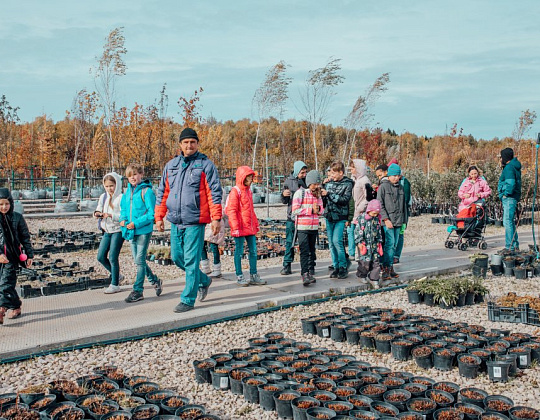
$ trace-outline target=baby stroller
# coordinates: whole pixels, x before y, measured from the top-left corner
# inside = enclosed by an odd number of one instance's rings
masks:
[[[458,213],[453,221],[453,225],[448,227],[448,236],[445,242],[445,247],[451,249],[455,246],[461,251],[465,251],[469,247],[477,247],[482,250],[487,250],[487,244],[484,238],[486,226],[487,216],[483,203],[475,203]]]

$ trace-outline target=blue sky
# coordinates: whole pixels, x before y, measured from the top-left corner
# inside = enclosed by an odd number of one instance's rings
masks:
[[[11,104],[20,107],[19,115],[25,122],[45,112],[55,120],[62,119],[80,88],[95,89],[88,69],[95,65],[109,31],[122,25],[125,29],[127,74],[117,84],[117,104],[132,107],[135,102],[147,105],[155,102],[163,83],[167,83],[169,99],[168,115],[179,121],[178,96],[190,96],[200,85],[204,88],[201,114],[221,120],[252,118],[251,101],[267,70],[282,59],[291,65],[288,73],[293,79],[285,117],[301,119],[299,92],[309,71],[323,66],[330,56],[342,59],[342,71],[345,81],[337,90],[325,122],[339,125],[358,97],[381,73],[390,72],[389,89],[371,111],[376,115],[372,125],[425,135],[442,134],[455,123],[468,134],[487,139],[510,136],[520,112],[526,109],[540,111],[540,4],[537,0],[443,1],[436,0],[380,1],[293,1],[214,0],[210,1],[97,0],[90,2],[23,0],[17,2],[3,2],[0,18],[0,95],[5,94]],[[538,122],[529,135],[540,131]]]

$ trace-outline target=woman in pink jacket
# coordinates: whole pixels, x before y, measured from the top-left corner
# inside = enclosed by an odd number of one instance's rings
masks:
[[[235,240],[235,249],[234,260],[237,279],[237,284],[243,287],[251,285],[262,285],[267,284],[265,280],[261,279],[257,272],[257,256],[256,235],[259,230],[259,223],[255,213],[254,208],[252,193],[250,188],[253,181],[254,172],[249,166],[242,166],[237,169],[236,176],[236,184],[231,190],[227,199],[225,212],[229,219],[229,225],[231,230],[231,234]],[[245,278],[242,271],[242,258],[244,251],[244,240],[247,242],[248,248],[250,279]]]
[[[490,196],[491,190],[485,179],[479,176],[479,172],[476,166],[470,166],[468,169],[468,177],[463,182],[458,192],[458,197],[462,200],[457,211],[461,211],[477,201],[485,199]]]

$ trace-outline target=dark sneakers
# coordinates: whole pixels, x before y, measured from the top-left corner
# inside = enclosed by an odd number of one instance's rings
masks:
[[[126,299],[125,297],[125,302],[130,303],[136,302],[144,299],[144,297],[142,293],[134,291],[132,291]]]
[[[153,285],[155,290],[156,296],[158,296],[159,297],[162,293],[162,280],[156,277],[156,280],[154,284]]]
[[[291,275],[292,273],[291,266],[289,263],[288,265],[284,265],[281,271],[280,272],[281,275]]]
[[[209,288],[212,283],[212,279],[210,277],[209,279],[210,283],[206,286],[200,286],[198,290],[198,300],[202,302],[203,301],[204,301],[207,296]]]
[[[390,277],[394,279],[399,278],[399,274],[396,273],[393,267],[393,266],[389,268],[389,271]]]
[[[348,269],[343,267],[341,267],[338,272],[338,274],[337,278],[340,279],[344,279],[348,277]]]
[[[335,268],[334,268],[332,272],[331,272],[329,277],[332,278],[338,278],[339,272],[339,270]]]
[[[308,272],[303,274],[302,275],[302,281],[304,286],[307,286],[311,284],[316,282],[316,279]]]
[[[179,313],[181,313],[189,311],[194,309],[194,307],[192,306],[187,305],[181,302],[174,308],[174,312]]]

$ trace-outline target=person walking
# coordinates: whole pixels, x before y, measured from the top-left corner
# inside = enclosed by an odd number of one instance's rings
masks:
[[[393,268],[395,251],[399,240],[399,235],[403,225],[407,223],[408,216],[403,187],[400,183],[401,168],[396,164],[392,164],[388,169],[387,177],[383,177],[377,192],[377,198],[381,205],[381,209],[380,213],[384,224],[383,228],[385,237],[383,258],[382,265],[382,281],[400,278]]]
[[[354,249],[356,248],[355,239],[355,233],[359,216],[366,211],[369,199],[368,195],[374,194],[369,178],[367,176],[367,168],[366,161],[362,159],[353,159],[349,167],[351,173],[351,177],[354,182],[354,186],[352,192],[354,204],[354,213],[352,219],[352,223],[349,227],[349,241],[353,243],[349,247],[349,252],[353,257],[355,256]]]
[[[156,208],[155,212],[156,226],[160,232],[164,232],[164,217],[171,223],[171,256],[174,263],[186,273],[186,283],[180,299],[180,303],[173,310],[179,313],[193,310],[197,297],[201,302],[205,299],[212,281],[206,274],[202,273],[199,266],[201,258],[206,223],[210,224],[214,235],[218,234],[221,228],[222,208],[222,189],[218,172],[213,162],[205,155],[199,152],[199,139],[196,131],[191,128],[185,128],[179,136],[181,153],[169,161],[165,166],[158,189]]]
[[[314,275],[314,270],[316,262],[316,253],[315,246],[317,238],[319,223],[319,217],[324,211],[321,195],[320,175],[317,171],[313,170],[307,174],[305,179],[308,188],[301,188],[294,194],[292,208],[292,215],[296,220],[296,226],[299,244],[302,282],[304,286],[317,282]]]
[[[0,248],[2,251],[0,254],[0,324],[3,324],[6,313],[8,319],[15,319],[21,316],[22,310],[22,302],[17,292],[16,288],[17,274],[19,266],[31,268],[34,256],[30,233],[24,218],[20,213],[14,211],[14,202],[10,191],[6,188],[0,188]]]
[[[353,181],[344,175],[345,169],[343,162],[334,162],[331,166],[331,180],[322,188],[322,195],[325,208],[325,215],[327,226],[327,233],[334,270],[330,274],[330,278],[334,278],[345,279],[348,275],[348,268],[350,264],[346,257],[343,234],[345,228],[345,224],[349,216],[349,202],[352,196]]]
[[[498,195],[502,203],[503,209],[503,225],[505,228],[505,250],[510,251],[519,251],[518,233],[516,229],[515,218],[517,204],[521,198],[521,164],[518,159],[514,157],[514,152],[512,148],[505,148],[500,153],[500,158],[503,169],[498,182]]]
[[[295,223],[291,216],[293,196],[300,187],[306,188],[305,179],[307,172],[307,165],[301,161],[295,161],[293,167],[293,171],[289,177],[285,180],[281,196],[282,203],[287,205],[286,240],[285,253],[283,261],[283,267],[280,273],[282,275],[288,275],[292,274],[291,264],[294,260],[294,245]]]
[[[411,185],[408,179],[401,173],[399,181],[403,188],[404,192],[404,197],[406,204],[407,210],[407,214],[410,214],[411,205],[412,205]],[[406,229],[407,225],[403,224],[399,235],[398,242],[396,246],[393,260],[393,264],[395,265],[400,263],[401,256],[404,245],[404,233]],[[388,166],[395,163],[395,164],[400,165],[395,157],[388,164]]]
[[[368,280],[372,287],[376,289],[387,284],[380,282],[380,259],[383,253],[382,235],[380,209],[381,211],[381,204],[378,200],[374,199],[367,204],[365,212],[360,214],[355,225],[355,241],[358,247],[359,261],[356,276],[358,277],[361,284],[368,284]]]
[[[225,212],[229,219],[229,225],[231,230],[231,234],[234,238],[235,242],[234,262],[238,285],[244,287],[251,285],[262,285],[267,284],[265,280],[261,279],[257,271],[257,254],[256,235],[259,230],[259,223],[255,213],[254,208],[251,186],[255,172],[249,166],[240,166],[236,172],[236,184],[229,194],[226,205],[226,210]],[[242,270],[242,259],[244,252],[244,240],[248,247],[249,271],[250,275],[249,279],[244,277]]]
[[[151,270],[147,263],[147,253],[150,240],[153,232],[154,210],[156,198],[149,180],[143,179],[144,173],[143,165],[132,164],[127,166],[125,174],[128,180],[128,187],[120,202],[120,214],[119,223],[122,228],[122,235],[124,239],[130,241],[133,258],[138,270],[132,291],[124,302],[131,303],[143,300],[144,283],[146,276],[155,289],[156,296],[160,296],[162,292],[162,282]]]
[[[105,294],[113,294],[121,291],[120,284],[124,277],[120,274],[119,255],[124,242],[122,234],[122,228],[120,225],[120,209],[122,197],[122,177],[115,172],[107,173],[103,178],[103,185],[106,191],[100,196],[94,215],[98,220],[98,225],[103,233],[97,253],[97,259],[110,274],[111,278],[111,283],[104,291]]]

